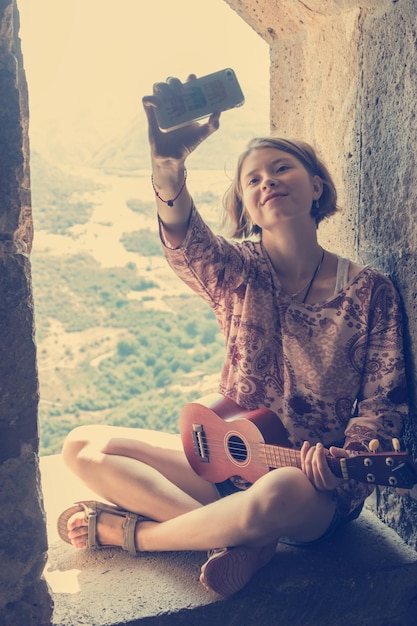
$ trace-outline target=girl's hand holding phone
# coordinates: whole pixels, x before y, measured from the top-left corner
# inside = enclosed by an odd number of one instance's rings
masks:
[[[148,122],[148,133],[152,158],[157,161],[175,160],[184,162],[187,157],[195,150],[198,145],[219,128],[220,113],[213,113],[205,123],[194,122],[182,127],[167,133],[160,130],[156,116],[155,109],[157,105],[157,95],[160,90],[161,83],[157,83],[154,87],[154,96],[145,96],[142,101]]]
[[[157,160],[175,159],[184,161],[189,154],[205,139],[219,128],[220,111],[242,105],[245,99],[232,69],[228,69],[197,79],[195,75],[190,75],[185,83],[176,78],[170,78],[164,83],[155,83],[153,91],[153,95],[144,97],[143,102],[149,125],[149,137],[153,158]],[[203,123],[196,121],[208,117],[207,121]]]

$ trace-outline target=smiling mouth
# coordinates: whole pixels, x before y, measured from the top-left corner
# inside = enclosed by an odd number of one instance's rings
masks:
[[[260,204],[263,206],[268,202],[273,199],[279,197],[285,197],[286,195],[287,194],[278,193],[274,193],[276,194],[272,194],[266,197],[264,201]]]

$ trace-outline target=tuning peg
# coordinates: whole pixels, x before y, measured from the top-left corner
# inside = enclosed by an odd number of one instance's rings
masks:
[[[379,446],[379,441],[376,439],[372,439],[369,443],[369,450],[374,453],[378,450]]]
[[[392,441],[392,445],[393,449],[395,452],[399,452],[401,447],[399,439],[395,438],[393,438]]]

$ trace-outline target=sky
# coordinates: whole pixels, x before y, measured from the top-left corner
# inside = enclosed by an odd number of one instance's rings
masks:
[[[254,88],[266,96],[259,99],[259,116],[268,116],[269,51],[267,44],[222,0],[89,0],[17,0],[21,23],[20,34],[29,89],[31,129],[38,136],[47,129],[65,134],[71,143],[90,133],[115,135],[124,128],[141,107],[141,96],[152,92],[153,83],[174,75],[184,81],[189,73],[201,75],[227,67],[234,67],[244,92]]]

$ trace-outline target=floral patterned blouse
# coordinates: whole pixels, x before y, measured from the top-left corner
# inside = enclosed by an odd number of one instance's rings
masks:
[[[379,438],[382,449],[391,449],[391,438],[399,436],[407,409],[407,401],[403,355],[402,320],[399,298],[392,284],[385,276],[368,266],[363,269],[328,300],[317,304],[304,304],[291,298],[281,287],[261,242],[232,242],[213,234],[193,206],[188,234],[182,245],[176,250],[164,245],[166,257],[174,272],[210,305],[216,316],[226,341],[226,354],[219,386],[219,392],[246,409],[268,408],[280,418],[294,447],[299,449],[304,440],[354,449],[365,449],[372,438]],[[373,490],[369,485],[348,481],[335,490],[336,502],[341,513],[347,514],[359,505]]]

